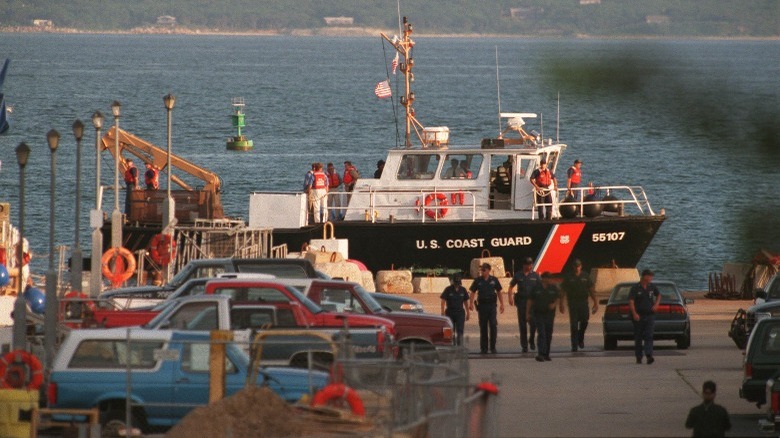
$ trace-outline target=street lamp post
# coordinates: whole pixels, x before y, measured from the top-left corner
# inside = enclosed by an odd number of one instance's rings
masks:
[[[84,125],[80,120],[76,120],[72,126],[74,136],[76,140],[76,192],[75,215],[75,236],[74,247],[71,256],[72,275],[71,280],[71,289],[77,291],[81,292],[83,283],[82,279],[83,257],[80,245],[80,225],[81,203],[81,142],[83,135]]]
[[[14,304],[13,349],[26,349],[26,304],[23,294],[24,286],[23,282],[24,250],[24,225],[25,185],[24,170],[30,154],[30,148],[22,141],[15,150],[20,171],[19,216],[19,238],[17,250],[18,280],[18,284],[17,297]]]
[[[172,168],[171,165],[171,149],[172,113],[175,103],[175,96],[170,93],[163,97],[164,102],[167,112],[167,194],[163,208],[163,226],[166,234],[170,239],[172,249],[173,247],[173,237],[172,222],[175,216],[175,201],[172,197],[171,192]],[[173,260],[171,260],[166,267],[165,272],[165,282],[169,282],[171,275],[171,271]]]
[[[56,177],[56,153],[61,135],[55,129],[51,129],[47,134],[47,142],[51,152],[50,204],[49,219],[50,223],[49,234],[49,265],[46,274],[46,296],[44,322],[44,347],[46,370],[50,369],[53,359],[57,335],[58,303],[57,295],[58,277],[54,264],[55,221]]]
[[[122,245],[122,214],[119,208],[119,162],[120,158],[119,147],[119,122],[121,105],[118,101],[114,101],[111,106],[115,124],[115,160],[114,199],[115,203],[111,218],[112,222],[112,247],[116,249],[120,248]]]
[[[101,142],[100,133],[104,119],[102,114],[97,110],[92,116],[92,120],[96,133],[95,145],[96,149],[96,178],[95,209],[90,212],[90,225],[92,229],[92,246],[90,276],[90,298],[97,298],[101,291],[102,287],[101,257],[102,253],[103,239],[102,233],[103,217],[101,206],[102,195],[100,174],[101,162],[100,158],[101,150]]]

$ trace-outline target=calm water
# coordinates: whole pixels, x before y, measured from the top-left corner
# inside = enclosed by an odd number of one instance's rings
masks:
[[[780,46],[777,42],[651,41],[638,42],[502,39],[418,38],[414,53],[418,118],[428,126],[450,126],[453,144],[475,143],[497,131],[495,51],[499,51],[502,111],[534,111],[543,115],[545,136],[555,135],[556,99],[560,91],[560,139],[570,145],[557,176],[565,182],[565,167],[577,157],[584,161],[585,179],[594,183],[643,185],[655,210],[664,208],[669,217],[640,263],[689,288],[706,288],[708,274],[729,261],[746,261],[761,247],[780,249],[777,190],[780,158],[777,136],[780,110]],[[87,126],[83,148],[81,245],[89,250],[88,209],[94,207],[94,132],[89,118],[96,109],[107,115],[106,126],[111,124],[111,100],[122,102],[121,127],[164,148],[166,142],[164,95],[171,91],[176,97],[173,121],[173,152],[218,173],[223,179],[225,210],[229,215],[247,217],[249,191],[271,189],[298,190],[309,162],[352,160],[365,175],[373,172],[374,164],[396,140],[391,101],[375,99],[372,87],[386,75],[380,38],[349,38],[0,34],[0,57],[13,59],[4,92],[14,107],[12,132],[0,138],[0,199],[12,202],[14,223],[18,220],[18,170],[13,149],[23,140],[33,149],[27,172],[26,234],[39,257],[35,266],[42,274],[48,249],[50,155],[45,140],[46,131],[55,127],[63,135],[58,153],[56,242],[72,246],[74,231],[75,144],[70,126],[79,117]],[[231,97],[246,98],[247,134],[256,147],[249,153],[226,153],[224,142],[232,133],[229,118]],[[113,159],[103,154],[103,185],[113,185]],[[577,70],[570,76],[552,74],[554,64],[569,69],[589,68],[590,75]],[[110,191],[103,205],[114,205]]]

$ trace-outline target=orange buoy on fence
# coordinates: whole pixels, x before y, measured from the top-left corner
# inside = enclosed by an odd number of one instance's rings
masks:
[[[424,205],[423,210],[428,217],[435,219],[443,218],[447,214],[448,210],[446,207],[449,203],[447,197],[444,193],[431,193],[424,198]],[[419,210],[421,204],[419,199],[415,202]],[[429,207],[432,202],[436,202],[434,208],[424,208]]]
[[[176,257],[176,243],[170,234],[156,234],[152,239],[150,243],[150,250],[149,250],[151,258],[157,263],[162,266],[168,266]]]
[[[0,389],[9,388],[35,390],[39,388],[43,381],[43,368],[39,358],[24,350],[15,350],[8,353],[0,358]]]
[[[119,248],[111,248],[104,253],[101,260],[102,264],[102,273],[111,282],[114,287],[117,287],[132,276],[136,268],[136,261],[132,253],[126,248],[121,247]]]
[[[363,402],[355,390],[341,383],[335,383],[327,386],[315,394],[312,400],[311,405],[315,407],[331,404],[342,400],[347,402],[352,413],[359,416],[365,416],[365,410]]]

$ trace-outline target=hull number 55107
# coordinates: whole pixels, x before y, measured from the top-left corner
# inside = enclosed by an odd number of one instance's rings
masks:
[[[592,242],[601,242],[620,241],[624,239],[626,232],[612,232],[610,233],[594,233],[592,236]]]

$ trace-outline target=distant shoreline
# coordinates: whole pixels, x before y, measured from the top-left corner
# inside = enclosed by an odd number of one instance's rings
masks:
[[[228,31],[216,29],[185,28],[180,26],[172,27],[153,26],[123,30],[93,30],[69,28],[25,26],[5,26],[0,28],[0,33],[38,33],[71,34],[120,35],[182,35],[205,36],[289,36],[312,37],[322,36],[333,37],[363,36],[374,37],[383,32],[389,35],[393,34],[394,30],[359,27],[332,27],[309,29],[262,30],[242,31]],[[780,35],[763,37],[731,36],[694,36],[670,35],[666,36],[650,35],[602,35],[580,34],[572,35],[550,34],[539,35],[507,34],[442,33],[438,34],[426,33],[417,33],[417,37],[438,38],[511,38],[534,39],[583,39],[628,40],[712,40],[741,41],[775,41],[780,40]]]

